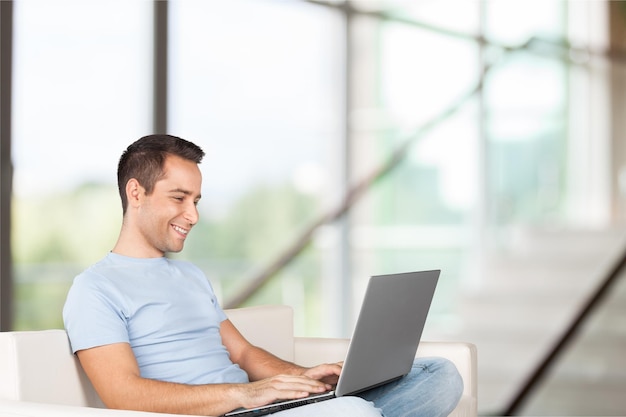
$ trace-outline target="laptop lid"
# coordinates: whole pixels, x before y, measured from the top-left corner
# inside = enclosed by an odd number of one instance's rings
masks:
[[[424,271],[373,276],[370,278],[354,331],[335,392],[336,397],[352,394],[384,384],[407,374],[411,369],[441,270]]]

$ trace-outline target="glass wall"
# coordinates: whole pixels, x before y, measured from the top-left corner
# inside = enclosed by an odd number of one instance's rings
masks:
[[[538,14],[521,5],[506,5],[496,2],[486,9],[485,32],[487,37],[511,45],[527,47],[501,57],[499,61],[488,74],[484,91],[486,130],[489,152],[487,169],[489,174],[488,193],[490,223],[495,227],[518,223],[537,225],[558,222],[563,219],[566,177],[568,114],[568,66],[566,61],[558,59],[558,42],[565,38],[566,14],[565,4],[557,2],[547,2]],[[548,54],[538,54],[537,50],[548,48]]]
[[[475,222],[480,204],[479,162],[481,157],[480,128],[480,109],[475,97],[468,96],[480,81],[480,48],[471,36],[479,32],[479,9],[476,3],[462,14],[448,14],[432,2],[391,2],[390,9],[399,20],[355,19],[355,36],[356,48],[375,45],[369,71],[375,87],[368,96],[360,92],[355,98],[353,161],[355,177],[364,176],[390,159],[394,153],[401,152],[404,158],[373,187],[351,215],[353,229],[352,252],[354,275],[352,279],[356,283],[354,309],[358,309],[368,276],[373,273],[389,273],[406,270],[442,269],[442,276],[429,321],[434,327],[444,326],[454,312],[456,287],[470,275]],[[463,36],[451,36],[443,30],[434,30],[402,21],[403,19],[462,30]],[[365,10],[372,3],[359,1],[358,6]],[[435,120],[440,121],[434,127],[430,124]],[[356,68],[355,72],[364,72],[362,68]]]
[[[211,279],[221,299],[227,303],[273,260],[288,248],[299,234],[326,209],[333,194],[337,194],[337,163],[334,156],[343,139],[343,81],[340,60],[341,17],[338,11],[304,3],[275,1],[247,1],[209,2],[184,0],[170,2],[170,95],[168,124],[170,131],[199,143],[208,152],[203,164],[203,197],[200,207],[202,216],[181,256],[199,264]],[[296,306],[297,327],[303,334],[320,332],[319,313],[323,306],[321,290],[325,268],[322,253],[311,246],[248,303],[282,303]]]
[[[300,2],[261,1],[207,2],[185,0],[169,2],[170,38],[168,125],[170,132],[199,142],[209,153],[203,165],[204,181],[203,219],[182,256],[200,263],[215,282],[224,302],[234,295],[315,219],[337,204],[345,183],[340,174],[348,163],[353,184],[386,162],[394,150],[409,142],[404,161],[356,203],[350,216],[351,278],[355,283],[354,304],[357,308],[367,275],[395,270],[443,267],[450,289],[469,279],[474,246],[479,242],[476,233],[484,217],[497,224],[520,220],[537,221],[558,213],[563,188],[565,93],[566,77],[561,63],[524,54],[512,56],[488,74],[483,104],[474,96],[434,129],[422,133],[421,128],[474,88],[481,78],[481,48],[473,37],[481,31],[481,4],[468,2],[462,19],[433,4],[379,3],[375,11],[392,11],[395,15],[422,23],[413,25],[354,14],[349,34],[353,72],[345,78],[345,16],[338,9]],[[151,5],[144,2],[49,2],[29,0],[17,3],[15,21],[15,240],[18,322],[17,327],[41,327],[34,315],[59,318],[27,306],[41,301],[30,293],[40,286],[37,270],[53,270],[63,284],[53,285],[60,301],[69,277],[98,258],[113,244],[120,221],[114,189],[114,168],[121,150],[133,139],[145,134],[151,124]],[[312,246],[255,300],[308,306],[301,314],[329,310],[320,292],[340,271],[331,260],[339,250],[333,225],[319,233]],[[518,44],[546,28],[557,34],[563,31],[563,15],[553,2],[541,19],[523,19],[515,25],[500,24],[510,15],[510,8],[485,7],[486,32],[496,41]],[[542,80],[541,96],[519,88],[527,79]],[[344,111],[346,83],[353,84],[349,122]],[[350,155],[343,155],[346,123],[350,125]],[[372,12],[372,2],[356,2],[357,11]],[[437,304],[443,313],[454,299],[444,290],[447,300]],[[315,331],[316,325],[302,320],[302,332]],[[484,127],[488,145],[479,139]]]
[[[121,210],[115,184],[117,160],[130,139],[142,136],[151,127],[151,4],[143,1],[108,1],[104,2],[23,0],[14,3],[14,21],[13,159],[15,169],[13,191],[13,247],[15,270],[15,329],[62,327],[60,310],[72,278],[85,267],[101,258],[114,245],[121,222]]]

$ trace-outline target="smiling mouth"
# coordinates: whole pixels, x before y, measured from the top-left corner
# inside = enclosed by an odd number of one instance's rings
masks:
[[[174,225],[172,225],[173,229],[181,234],[185,236],[189,233],[189,230],[181,228],[181,227]]]

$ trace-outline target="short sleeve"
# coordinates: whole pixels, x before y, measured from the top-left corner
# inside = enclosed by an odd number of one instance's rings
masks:
[[[99,346],[117,343],[129,342],[127,327],[127,316],[125,312],[123,296],[111,286],[97,275],[87,271],[76,277],[66,299],[63,311],[63,317],[65,328],[68,334],[73,352]]]

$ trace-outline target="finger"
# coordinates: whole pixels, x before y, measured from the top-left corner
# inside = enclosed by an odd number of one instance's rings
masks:
[[[310,377],[314,379],[321,379],[330,376],[336,376],[340,375],[342,369],[341,365],[336,363],[334,364],[325,364],[310,368],[303,373],[303,375]]]
[[[327,389],[326,384],[316,379],[314,379],[308,376],[297,376],[281,375],[270,379],[273,388],[282,391],[301,391],[309,393],[316,392],[322,392]]]
[[[295,387],[287,382],[280,382],[274,381],[262,380],[247,384],[246,383],[248,389],[247,394],[243,399],[243,403],[242,406],[246,408],[252,408],[271,403],[277,400],[297,399],[304,398],[310,395],[310,391],[301,389],[301,387]]]

